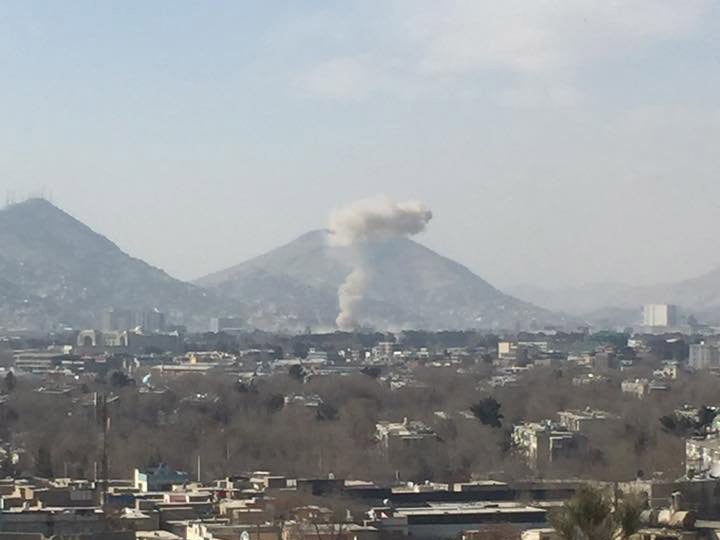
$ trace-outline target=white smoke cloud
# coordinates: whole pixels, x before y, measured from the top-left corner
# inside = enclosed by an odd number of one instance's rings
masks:
[[[372,198],[364,199],[343,207],[332,212],[329,225],[332,245],[346,246],[362,242],[402,236],[418,234],[424,230],[432,217],[432,212],[419,201],[411,201],[396,203],[386,196],[379,196]]]
[[[344,330],[356,328],[359,326],[359,321],[355,317],[355,313],[358,305],[362,299],[367,283],[367,275],[364,269],[360,266],[353,269],[344,282],[340,287],[338,291],[338,297],[340,312],[336,320],[337,327]]]
[[[381,196],[358,201],[333,211],[330,217],[330,245],[347,246],[360,245],[373,241],[418,234],[424,230],[432,217],[432,212],[423,204],[417,201],[411,201],[396,203],[386,196]],[[340,312],[336,320],[337,326],[343,330],[351,330],[360,326],[356,312],[366,290],[368,279],[368,273],[364,266],[363,258],[359,257],[353,270],[338,290],[338,299]]]

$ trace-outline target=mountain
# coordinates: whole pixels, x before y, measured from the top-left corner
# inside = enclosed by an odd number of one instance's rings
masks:
[[[686,311],[693,312],[706,321],[716,323],[720,322],[720,268],[716,268],[700,276],[668,285],[660,285],[652,289],[655,297],[662,293],[669,303],[674,303],[684,307]]]
[[[13,328],[47,329],[59,323],[69,324],[78,327],[98,327],[99,313],[108,308],[149,309],[157,307],[167,313],[170,320],[206,328],[209,316],[224,308],[232,310],[227,301],[220,301],[206,291],[173,278],[164,272],[126,254],[109,240],[43,199],[32,199],[0,210],[0,327]]]
[[[99,326],[99,315],[108,308],[141,310],[157,308],[166,313],[170,322],[186,324],[195,329],[205,329],[211,316],[234,315],[246,318],[248,325],[267,330],[333,329],[338,310],[337,290],[361,256],[368,274],[368,290],[357,311],[363,324],[380,329],[420,328],[433,329],[541,327],[566,323],[568,319],[502,293],[463,266],[437,254],[412,240],[402,238],[367,245],[361,249],[329,246],[326,231],[313,231],[282,247],[230,269],[202,278],[195,284],[184,283],[138,259],[132,257],[76,219],[42,199],[32,199],[0,210],[0,328],[47,330],[60,324],[91,328]]]
[[[528,284],[510,288],[511,293],[552,310],[581,315],[609,307],[627,306],[633,302],[632,295],[636,288],[632,286],[618,283],[594,283],[564,288],[548,289]],[[639,306],[635,306],[639,312]]]
[[[631,325],[640,323],[641,308],[644,304],[655,303],[666,303],[679,305],[686,316],[692,314],[704,322],[716,324],[720,323],[720,267],[699,276],[677,282],[638,286],[614,283],[604,284],[591,284],[571,288],[550,290],[531,286],[521,286],[511,289],[513,293],[551,309],[581,317],[591,322],[603,320],[618,325]]]
[[[230,298],[242,299],[250,311],[250,324],[260,328],[302,329],[306,326],[327,329],[333,328],[338,311],[337,289],[353,269],[359,257],[368,273],[368,288],[358,311],[361,323],[379,329],[419,328],[426,329],[502,328],[528,327],[532,323],[540,326],[566,323],[567,319],[502,293],[463,266],[440,255],[410,239],[402,238],[369,244],[360,249],[328,245],[328,231],[313,231],[280,248],[228,269],[199,279],[194,283]]]

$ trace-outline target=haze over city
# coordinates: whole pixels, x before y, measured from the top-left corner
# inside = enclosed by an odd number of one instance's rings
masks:
[[[308,231],[325,227],[332,209],[383,192],[396,200],[421,200],[434,211],[432,226],[417,240],[459,262],[501,288],[524,283],[552,287],[613,280],[639,285],[695,277],[720,263],[713,247],[720,200],[717,141],[720,137],[720,18],[716,1],[641,1],[627,2],[480,2],[376,1],[336,4],[313,2],[291,3],[3,2],[0,8],[0,117],[0,192],[16,199],[43,192],[64,209],[128,251],[182,279],[193,279],[272,249]]]
[[[216,0],[0,0],[0,540],[720,540],[720,253],[715,248],[720,210],[720,1],[716,0]]]

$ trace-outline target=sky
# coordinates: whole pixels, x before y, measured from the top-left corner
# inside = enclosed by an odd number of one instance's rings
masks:
[[[720,2],[700,0],[500,0],[213,1],[0,1],[0,195],[16,199],[42,194],[129,252],[185,280],[239,263],[325,225],[333,208],[382,193],[398,200],[420,200],[433,210],[434,219],[419,241],[460,262],[502,289],[525,283],[554,288],[596,282],[656,283],[692,277],[720,264],[716,233],[720,204]]]

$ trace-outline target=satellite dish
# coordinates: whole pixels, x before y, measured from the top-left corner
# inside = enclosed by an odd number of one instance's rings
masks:
[[[248,532],[243,530],[240,536],[240,540],[250,540],[250,536]]]

